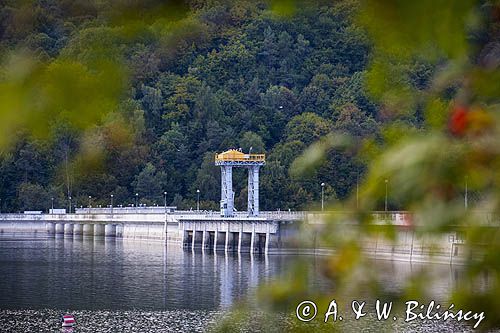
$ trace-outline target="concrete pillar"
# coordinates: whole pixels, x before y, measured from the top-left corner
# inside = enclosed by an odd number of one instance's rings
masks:
[[[105,225],[103,224],[95,224],[94,227],[94,236],[105,236]]]
[[[193,252],[195,247],[196,231],[195,226],[193,227],[192,236],[192,245],[191,245]]]
[[[47,232],[48,234],[53,235],[55,234],[55,223],[48,223],[46,224]]]
[[[64,234],[64,223],[56,223],[55,226],[55,234]]]
[[[74,225],[73,223],[73,236],[78,236],[83,235],[83,224],[79,223],[75,223]]]
[[[218,233],[218,227],[216,227],[214,237],[214,241],[213,250],[215,254],[217,250],[218,235],[219,231]]]
[[[267,224],[266,236],[265,243],[265,249],[264,251],[266,256],[268,254],[269,250],[270,234],[270,226],[268,222]]]
[[[254,253],[255,241],[255,235],[256,237],[255,230],[255,225],[256,224],[252,223],[252,230],[250,244],[250,253]]]
[[[71,235],[72,237],[73,233],[73,224],[69,223],[66,223],[64,226],[64,234],[67,235]]]
[[[94,226],[95,225],[86,223],[86,224],[83,225],[83,235],[88,236],[93,236],[94,234]]]
[[[241,253],[242,239],[243,235],[243,231],[240,231],[238,234],[238,253]]]
[[[206,246],[208,246],[207,241],[206,243],[207,239],[208,233],[206,230],[203,230],[202,237],[202,249],[205,249]]]
[[[116,225],[112,224],[106,224],[105,227],[105,236],[108,237],[116,237]]]
[[[73,231],[73,235],[83,235],[83,224],[74,224]]]
[[[116,227],[116,237],[122,238],[123,236],[123,232],[124,228],[123,224],[117,224]]]

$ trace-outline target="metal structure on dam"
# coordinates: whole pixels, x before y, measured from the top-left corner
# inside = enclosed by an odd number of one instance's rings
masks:
[[[239,150],[232,149],[225,152],[215,155],[215,165],[221,167],[221,199],[220,204],[221,216],[228,217],[232,217],[235,211],[234,206],[234,192],[232,186],[232,167],[244,167],[248,169],[248,204],[247,211],[249,217],[255,216],[255,217],[259,216],[259,171],[261,166],[265,165],[265,154],[245,154]]]

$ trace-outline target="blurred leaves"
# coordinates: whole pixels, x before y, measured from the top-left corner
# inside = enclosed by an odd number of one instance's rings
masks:
[[[364,0],[359,15],[359,21],[368,31],[373,40],[376,51],[404,60],[416,55],[435,60],[440,58],[459,59],[467,56],[470,46],[467,40],[468,31],[478,22],[475,16],[478,9],[476,0],[455,1],[451,0],[438,1],[426,0],[411,2],[400,0],[389,1],[379,0]]]
[[[464,280],[460,282],[450,300],[465,309],[486,312],[486,320],[481,329],[499,327],[500,263],[498,259],[500,198],[499,172],[500,168],[500,133],[498,76],[499,70],[498,41],[498,3],[473,1],[405,1],[361,0],[356,20],[368,33],[373,43],[373,50],[365,87],[381,104],[381,114],[385,121],[380,137],[363,141],[360,152],[370,164],[358,193],[352,193],[347,203],[353,210],[344,214],[330,213],[326,224],[305,227],[302,236],[306,248],[316,247],[316,234],[322,235],[319,244],[334,251],[321,265],[321,277],[326,278],[336,286],[332,298],[338,299],[340,295],[356,295],[356,286],[370,286],[373,298],[387,295],[379,278],[370,268],[371,261],[366,259],[372,249],[368,244],[384,244],[395,249],[401,236],[399,228],[372,219],[371,213],[379,209],[384,199],[412,213],[407,227],[412,236],[429,241],[427,247],[432,256],[438,255],[439,243],[449,235],[462,235],[466,240],[462,255],[465,273]],[[348,137],[341,138],[329,134],[311,145],[293,162],[291,173],[296,178],[313,174],[328,157],[328,148],[350,141]],[[430,269],[425,266],[420,270],[408,276],[401,291],[392,294],[395,300],[416,299],[433,296],[425,289],[435,281]],[[310,267],[298,265],[290,281],[280,281],[281,287],[304,283],[304,277],[314,273]],[[294,286],[290,292],[305,299],[327,297],[314,290],[304,290],[304,286]],[[468,201],[466,192],[481,194],[475,201]],[[280,304],[284,298],[276,295],[274,302]]]
[[[124,85],[125,76],[120,66],[112,62],[104,62],[99,64],[98,68],[90,68],[78,62],[67,60],[60,60],[47,64],[34,61],[28,54],[12,54],[3,65],[4,69],[0,86],[0,99],[2,103],[0,107],[1,130],[3,134],[0,138],[0,148],[4,149],[12,143],[20,129],[29,128],[35,137],[46,138],[50,137],[49,125],[59,119],[64,119],[77,128],[84,129],[95,124],[100,121],[102,116],[111,111],[115,110]]]

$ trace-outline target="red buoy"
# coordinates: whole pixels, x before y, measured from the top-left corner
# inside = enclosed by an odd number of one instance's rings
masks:
[[[73,315],[66,314],[62,316],[62,327],[73,327],[75,324],[76,323]]]

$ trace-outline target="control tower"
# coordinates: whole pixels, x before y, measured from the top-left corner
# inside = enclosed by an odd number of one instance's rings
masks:
[[[248,216],[259,216],[259,168],[265,164],[265,154],[245,154],[239,150],[231,149],[228,151],[215,155],[215,165],[220,166],[221,168],[221,203],[220,201],[221,216],[226,217],[230,217],[234,215],[234,194],[232,186],[232,167],[246,167],[248,170]]]

